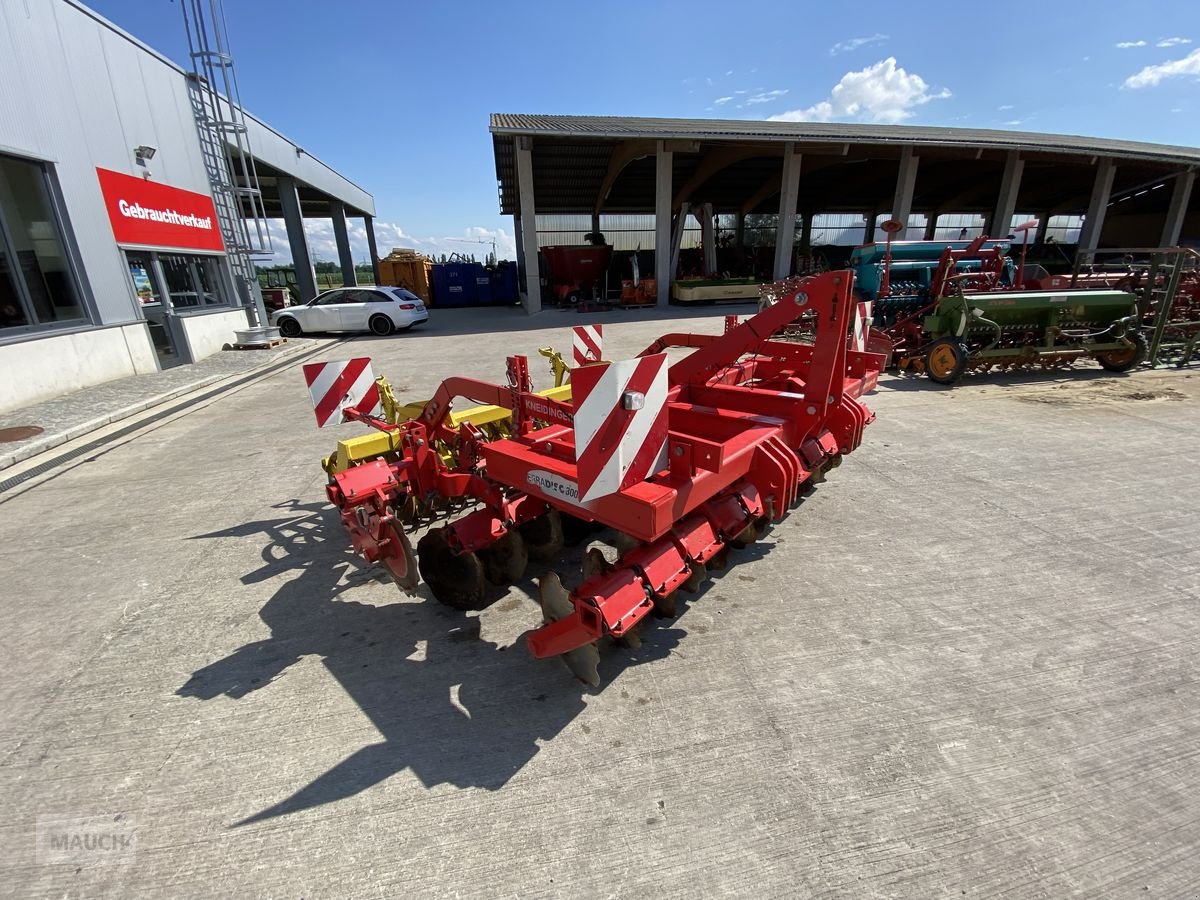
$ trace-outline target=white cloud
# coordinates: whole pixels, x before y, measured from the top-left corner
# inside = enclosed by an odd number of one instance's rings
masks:
[[[929,86],[917,73],[910,74],[898,66],[894,57],[888,58],[861,70],[846,73],[832,90],[829,98],[807,108],[793,110],[769,117],[770,121],[829,121],[833,119],[851,119],[874,122],[899,122],[912,117],[913,109],[933,100],[950,98],[950,90],[931,91]]]
[[[723,96],[718,98],[713,101],[714,105],[722,105],[729,102],[734,99],[733,96]]]
[[[427,255],[459,253],[482,260],[491,252],[490,241],[495,239],[498,259],[516,259],[515,237],[502,228],[491,229],[481,226],[469,226],[459,235],[420,237],[409,234],[399,224],[376,220],[374,226],[377,247],[381,257],[387,256],[393,247],[411,248]],[[336,261],[338,257],[332,222],[326,219],[306,219],[303,226],[312,260]],[[271,259],[260,260],[264,264],[285,264],[291,262],[292,258],[285,226],[282,219],[270,219],[267,224],[272,240],[273,255]],[[356,263],[366,262],[369,258],[365,227],[360,219],[347,219],[347,229],[353,258]]]
[[[1125,79],[1122,87],[1133,89],[1156,86],[1162,81],[1170,78],[1190,76],[1200,76],[1200,47],[1190,53],[1184,58],[1154,65],[1147,66],[1135,74]]]
[[[732,76],[734,74],[734,70],[730,69],[732,70],[728,70],[725,72],[725,76],[728,77]]]
[[[1119,42],[1115,45],[1117,48],[1124,49],[1135,48],[1147,46],[1147,42],[1144,40],[1139,40],[1135,41],[1125,41]]]
[[[1177,37],[1170,37],[1157,42],[1155,46],[1159,48],[1167,48],[1182,45],[1190,44],[1193,41],[1189,38]]]
[[[1006,111],[1014,109],[1014,106],[1010,104],[1006,104],[998,107],[998,111]]]
[[[837,43],[830,48],[830,56],[835,56],[841,53],[852,51],[861,47],[883,42],[889,40],[889,35],[878,33],[869,36],[852,38]]]
[[[1012,119],[1001,123],[1007,126],[1015,127],[1023,124],[1025,120],[1021,119]]]
[[[747,98],[745,102],[752,105],[771,102],[787,94],[788,89],[778,89],[759,93]]]

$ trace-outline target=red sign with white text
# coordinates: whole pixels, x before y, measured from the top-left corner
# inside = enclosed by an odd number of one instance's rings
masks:
[[[97,174],[114,235],[118,243],[200,250],[223,251],[224,247],[211,196],[172,187],[141,178],[97,167]]]

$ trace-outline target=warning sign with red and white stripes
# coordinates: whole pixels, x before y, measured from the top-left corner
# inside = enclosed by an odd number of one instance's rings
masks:
[[[588,365],[572,370],[571,377],[579,496],[584,503],[608,495],[642,480],[665,467],[668,426],[667,403],[667,354],[657,354],[603,365]]]
[[[380,396],[369,358],[356,358],[346,361],[335,361],[307,364],[302,367],[312,400],[318,424],[322,428],[343,423],[343,410],[351,409],[367,414],[378,414],[381,410]]]
[[[575,366],[581,366],[602,361],[602,325],[573,326],[573,357]]]
[[[866,351],[867,337],[873,321],[873,303],[869,301],[861,301],[856,303],[855,308],[854,328],[852,337],[851,350],[861,352]]]

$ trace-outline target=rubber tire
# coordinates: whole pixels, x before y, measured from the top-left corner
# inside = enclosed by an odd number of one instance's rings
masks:
[[[290,316],[286,316],[279,319],[277,323],[280,333],[284,337],[291,338],[299,336],[304,332],[298,320]]]
[[[1101,367],[1107,371],[1114,373],[1123,373],[1131,370],[1143,364],[1149,355],[1149,348],[1147,340],[1144,334],[1139,331],[1127,335],[1134,343],[1135,347],[1133,355],[1124,361],[1112,362],[1108,353],[1097,354],[1095,358]]]
[[[925,355],[925,373],[933,382],[944,385],[952,385],[960,379],[968,363],[968,354],[966,348],[957,337],[944,337],[936,340],[928,348]],[[956,355],[956,362],[950,371],[939,375],[935,375],[930,364],[931,356],[941,347],[949,347]]]
[[[377,336],[388,336],[394,331],[394,324],[391,319],[384,315],[380,314],[376,314],[370,318],[368,325],[371,332]]]

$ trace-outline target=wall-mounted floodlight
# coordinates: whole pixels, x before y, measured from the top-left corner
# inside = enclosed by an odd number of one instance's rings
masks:
[[[157,148],[147,145],[140,145],[134,148],[135,157],[139,162],[143,161],[147,161],[153,158],[157,152]]]

